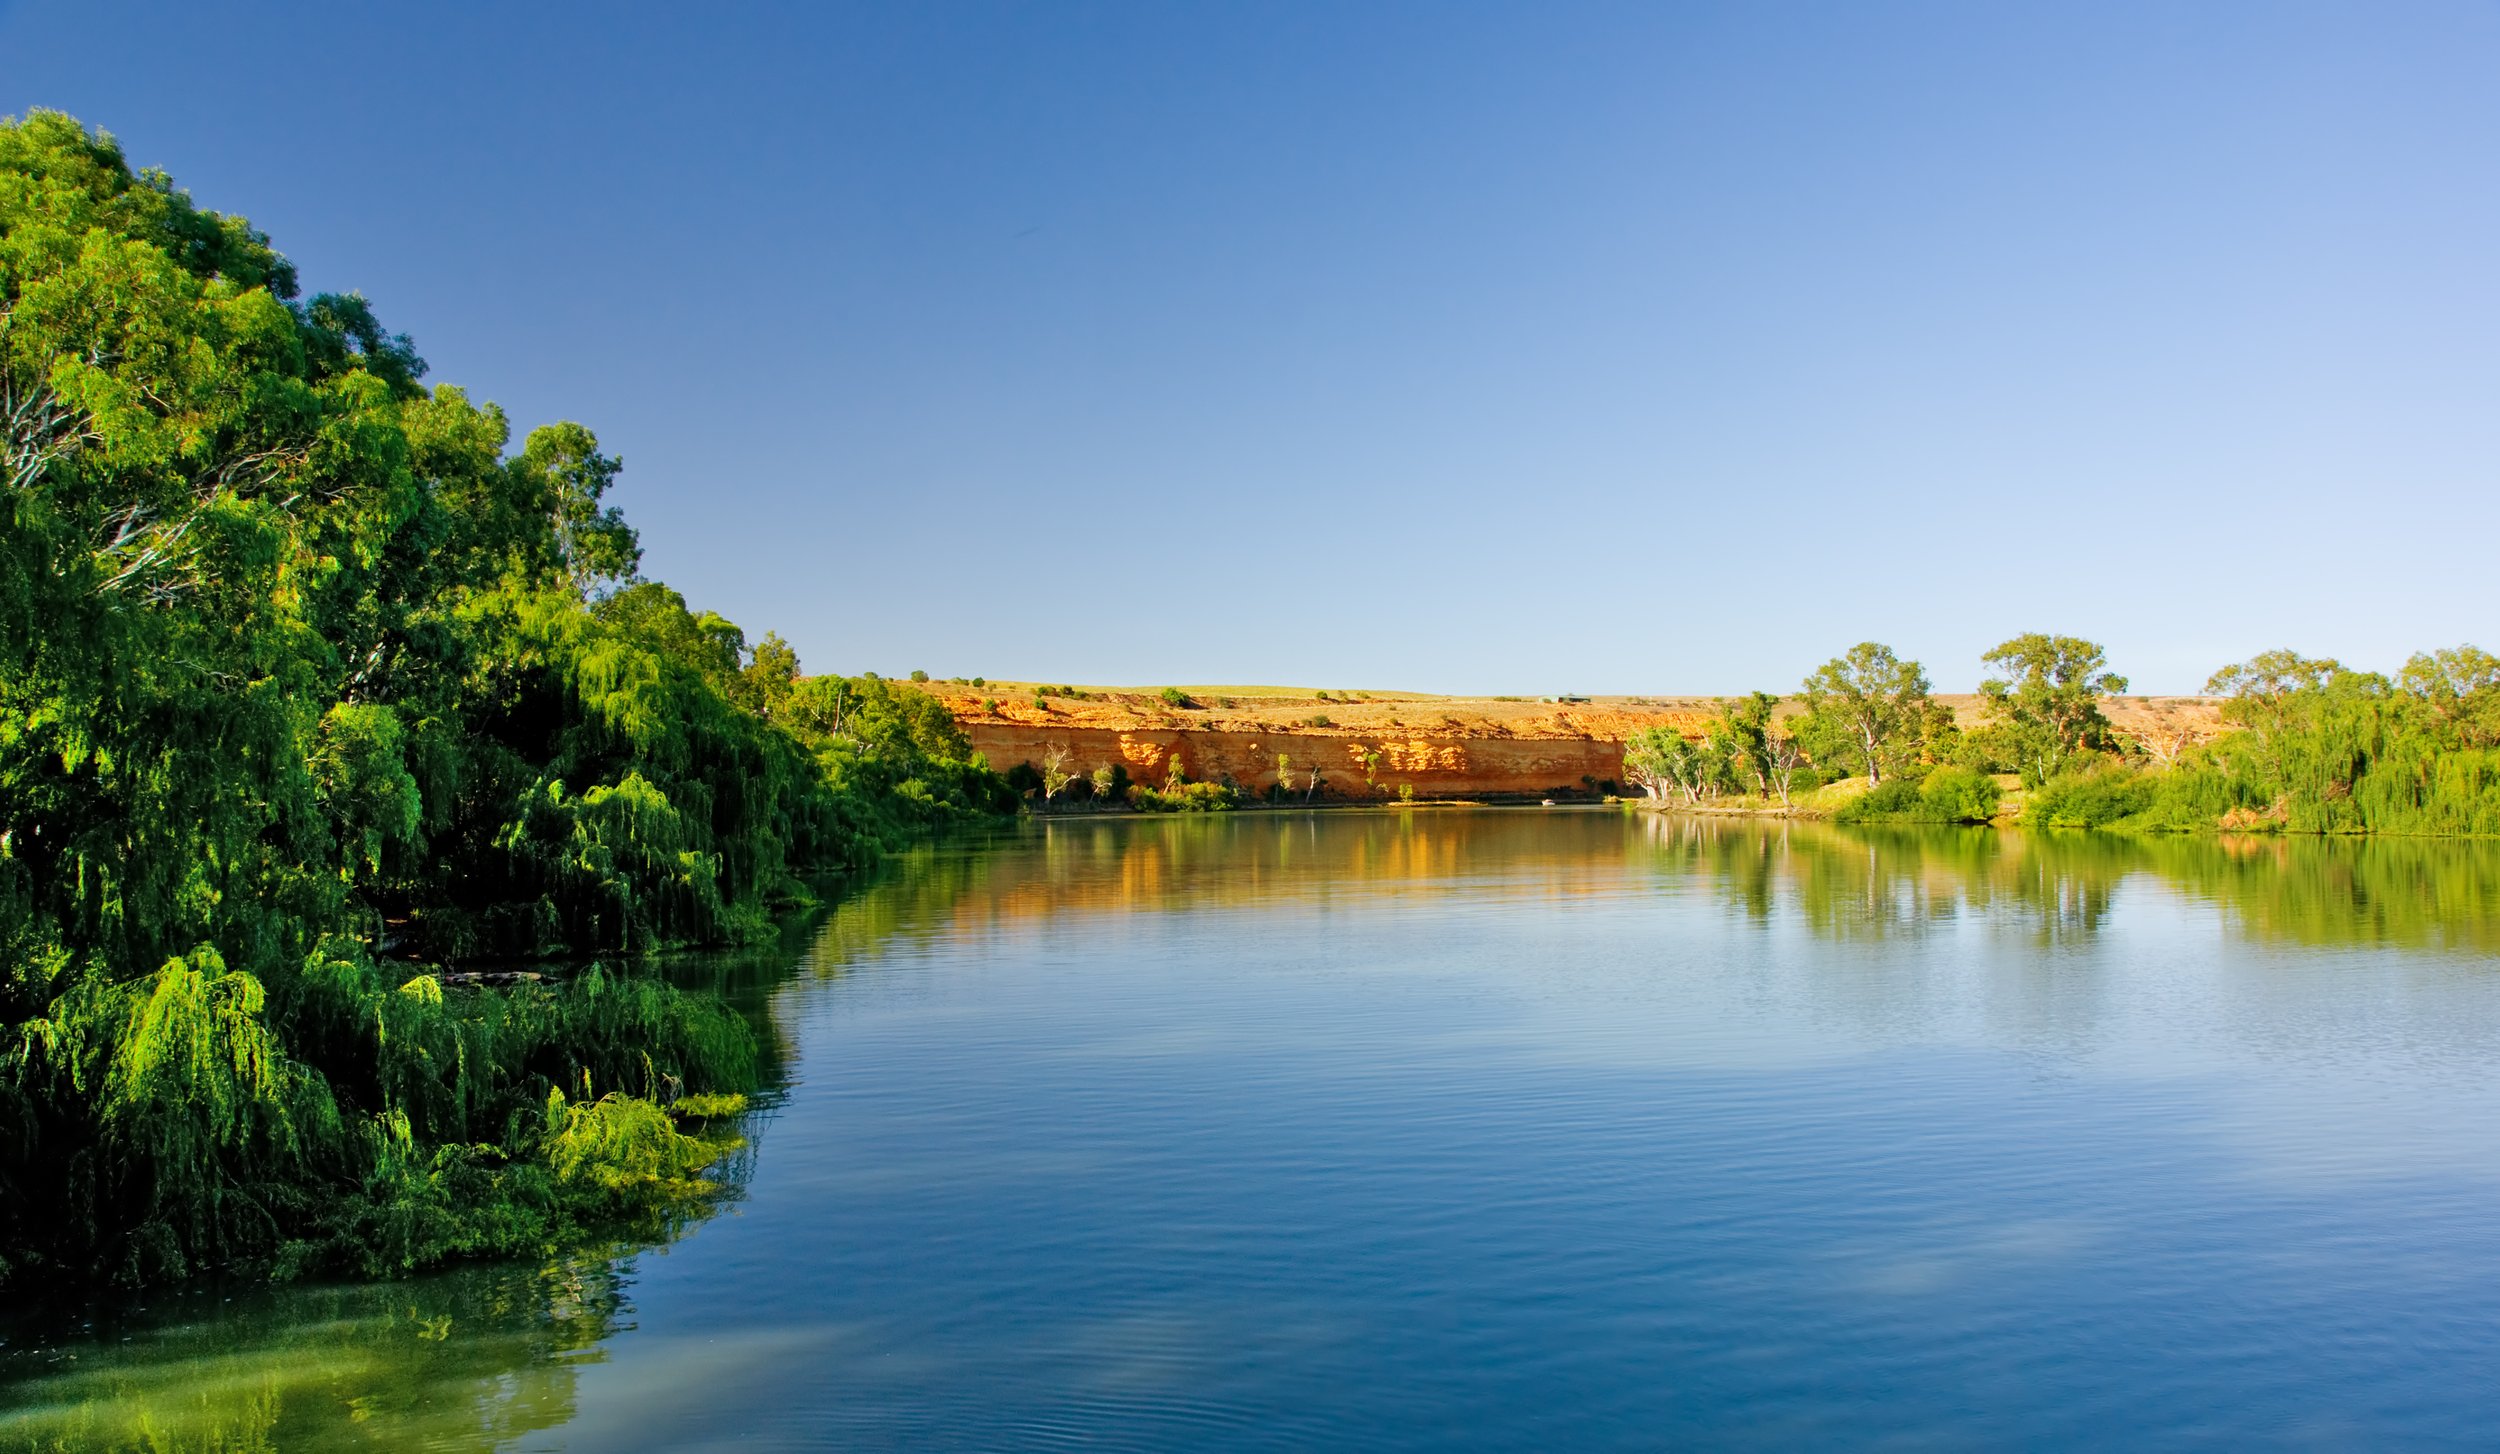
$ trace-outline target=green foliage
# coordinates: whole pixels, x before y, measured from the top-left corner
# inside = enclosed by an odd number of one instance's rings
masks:
[[[294,270],[245,222],[206,211],[66,118],[39,112],[0,133],[0,805],[0,1262],[19,1276],[163,1279],[221,1266],[401,1268],[558,1242],[597,1222],[668,1217],[704,1193],[698,1172],[726,1143],[678,1131],[666,1109],[679,1093],[743,1094],[761,1073],[748,1027],[709,1002],[595,973],[564,989],[483,990],[378,967],[384,956],[615,954],[754,938],[820,874],[856,868],[917,833],[1001,806],[1003,791],[934,700],[869,678],[799,680],[796,655],[639,578],[640,541],[605,497],[622,466],[579,424],[537,429],[512,453],[505,417],[450,387],[421,388],[424,363],[356,297],[297,298]]]
[[[2126,691],[2127,679],[2106,671],[2105,649],[2090,641],[2035,632],[2014,637],[1989,651],[1982,660],[2006,675],[1986,678],[1980,686],[1997,736],[1990,745],[1996,755],[2009,759],[2027,787],[2035,788],[2089,755],[2109,750],[2115,744],[2110,724],[2098,705],[2102,696]]]
[[[2485,653],[2468,646],[2414,657],[2398,681],[2285,651],[2271,651],[2215,674],[2207,690],[2225,698],[2221,715],[2239,730],[2186,752],[2160,771],[2118,757],[2081,754],[2031,792],[2024,814],[2026,824],[2180,832],[2204,831],[2461,835],[2500,835],[2500,750],[2489,746],[2488,715],[2500,699],[2500,670]]]
[[[1176,774],[1164,789],[1158,789],[1142,784],[1126,788],[1126,800],[1140,812],[1202,812],[1227,811],[1238,805],[1238,793],[1225,784],[1184,781]]]
[[[2207,690],[2226,695],[2224,718],[2244,729],[2183,757],[2178,767],[2161,776],[2162,795],[2149,826],[2180,826],[2194,808],[2222,807],[2227,827],[2296,831],[2479,835],[2500,833],[2500,750],[2491,746],[2490,719],[2500,698],[2500,674],[2487,654],[2467,646],[2414,657],[2398,681],[2285,651],[2269,652],[2217,674]]]
[[[1714,749],[1740,778],[1751,783],[1755,792],[1767,796],[1771,793],[1771,755],[1769,741],[1779,696],[1760,691],[1722,702],[1707,731]]]
[[[1989,821],[1998,812],[2003,790],[1991,776],[1965,768],[1947,765],[1934,768],[1919,786],[1922,802],[1934,813],[1938,821],[1979,823]]]
[[[1194,708],[1198,705],[1194,700],[1177,688],[1168,686],[1161,689],[1158,695],[1163,702],[1172,707],[1185,709]]]
[[[2431,729],[2456,747],[2478,750],[2500,747],[2500,659],[2472,645],[2415,655],[2407,663],[2400,677],[2401,688],[2420,702],[2432,719]]]
[[[1640,787],[1654,800],[1677,800],[1690,807],[1712,800],[1737,781],[1735,752],[1741,749],[1724,735],[1715,733],[1700,741],[1689,740],[1672,727],[1654,726],[1636,731],[1625,744],[1625,779]]]
[[[1843,805],[1833,815],[1837,821],[1849,823],[1986,823],[1995,816],[2003,791],[1992,778],[1966,768],[1947,765],[1935,768],[1920,777],[1898,774]]]
[[[1802,683],[1808,709],[1798,728],[1798,736],[1817,763],[1828,766],[1847,761],[1862,768],[1872,783],[1879,784],[1885,772],[1915,761],[1925,740],[1941,731],[1934,720],[1928,680],[1918,662],[1899,660],[1888,646],[1866,641],[1819,667]]]

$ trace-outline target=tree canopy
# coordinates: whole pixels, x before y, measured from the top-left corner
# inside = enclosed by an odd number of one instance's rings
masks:
[[[2030,631],[2002,643],[1983,655],[1983,662],[1998,672],[1980,683],[1987,711],[2004,736],[2007,751],[2028,784],[2036,786],[2083,755],[2108,750],[2114,741],[2110,723],[2100,706],[2101,697],[2126,691],[2127,679],[2107,670],[2104,647],[2079,638]]]
[[[1819,761],[1853,755],[1873,784],[1880,784],[1885,771],[1912,759],[1928,726],[1931,704],[1929,681],[1918,662],[1900,660],[1888,646],[1864,641],[1814,670],[1804,681],[1809,748]]]

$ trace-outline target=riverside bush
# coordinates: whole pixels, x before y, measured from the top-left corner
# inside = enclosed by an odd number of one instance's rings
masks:
[[[2023,822],[2032,827],[2093,828],[2114,826],[2152,810],[2159,793],[2153,778],[2121,762],[2106,761],[2059,774],[2032,791],[2026,801]]]
[[[1217,783],[1177,781],[1160,790],[1140,783],[1127,788],[1127,800],[1136,810],[1148,812],[1206,812],[1231,810],[1237,805],[1238,795],[1231,787]]]
[[[1837,821],[1855,823],[1889,822],[1984,823],[1994,817],[2002,792],[1993,778],[1971,769],[1947,765],[1930,770],[1922,779],[1898,774],[1843,805],[1834,815]]]

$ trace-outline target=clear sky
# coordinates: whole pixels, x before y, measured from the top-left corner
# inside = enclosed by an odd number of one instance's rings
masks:
[[[1247,682],[1491,692],[1789,689],[1817,661],[1868,637],[1922,659],[1941,689],[1969,689],[1988,645],[2025,628],[2093,636],[2141,691],[2193,690],[2213,667],[2276,644],[2392,670],[2410,649],[2500,637],[2500,5],[2478,4],[956,5],[163,4],[22,0],[0,4],[0,110],[64,108],[273,236],[315,290],[362,290],[448,380],[505,405],[518,426],[579,418],[627,463],[618,498],[645,536],[647,571],[749,627],[783,631],[811,668],[1111,682]]]

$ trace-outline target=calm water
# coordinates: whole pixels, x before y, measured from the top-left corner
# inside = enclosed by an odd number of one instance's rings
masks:
[[[197,1295],[14,1329],[0,1357],[0,1446],[535,1449],[1376,1448],[2492,1446],[2500,1420],[2500,846],[2410,843],[2125,843],[2091,838],[1665,822],[1593,812],[1422,812],[1052,824],[1000,846],[921,859],[839,908],[800,950],[730,977],[768,1001],[792,1057],[787,1098],[757,1122],[743,1202],[664,1249],[378,1287]]]

